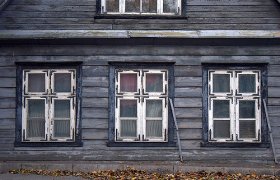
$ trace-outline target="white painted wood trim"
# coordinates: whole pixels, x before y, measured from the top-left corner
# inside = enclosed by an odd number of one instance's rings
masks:
[[[156,37],[157,38],[280,38],[280,30],[0,30],[0,40],[19,39],[76,39],[99,38],[152,38]]]

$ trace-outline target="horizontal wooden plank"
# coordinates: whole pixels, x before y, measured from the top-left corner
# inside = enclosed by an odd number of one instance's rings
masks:
[[[108,108],[109,104],[108,103],[108,98],[83,98],[82,101],[82,107],[93,108]]]
[[[5,129],[3,130],[7,129],[14,130],[15,128],[15,123],[16,119],[12,118],[8,119],[10,118],[3,118],[5,119],[0,119],[0,129]]]
[[[11,4],[14,5],[60,5],[62,6],[66,4],[69,5],[78,5],[82,6],[89,5],[96,5],[96,0],[78,0],[80,1],[72,0],[31,0],[33,1],[27,0],[18,0],[16,1],[12,1]]]
[[[268,97],[271,98],[275,98],[273,97],[278,98],[280,97],[279,90],[280,92],[280,87],[269,87],[268,90]]]
[[[66,4],[62,5],[56,4],[38,5],[14,5],[12,4],[7,7],[7,10],[12,11],[38,11],[42,12],[57,11],[88,11],[95,12],[96,10],[96,6],[94,5],[88,5],[84,6],[78,5],[70,5]]]
[[[109,82],[108,77],[86,77],[82,79],[82,86],[85,87],[107,87],[109,86]]]
[[[6,77],[9,78],[7,77],[15,78],[16,76],[16,68],[14,67],[0,67],[0,71],[1,77]]]
[[[108,138],[108,129],[83,129],[82,134],[82,139],[85,140],[107,140]]]
[[[15,88],[16,86],[16,78],[0,78],[0,87],[10,87]]]
[[[83,108],[82,111],[82,118],[108,118],[108,109],[106,108]]]
[[[198,87],[202,85],[202,77],[175,77],[175,87],[185,87],[189,86],[196,87],[196,86]],[[198,71],[197,74],[199,74]]]
[[[182,129],[188,128],[191,129],[202,129],[202,118],[177,118],[178,128],[179,126],[179,132]]]
[[[83,91],[82,96],[84,98],[97,98],[99,97],[104,98],[108,98],[108,88],[98,87],[85,87],[81,90]]]
[[[201,108],[175,108],[176,117],[181,118],[201,118],[202,116],[202,112]]]
[[[11,109],[16,107],[16,99],[14,98],[1,98],[0,101],[0,108],[7,109]]]
[[[85,128],[88,129],[88,128],[95,129],[107,129],[108,127],[108,118],[97,118],[94,116],[90,117],[92,118],[83,118],[82,121],[82,128],[85,129]]]
[[[0,109],[0,119],[9,118],[11,118],[9,119],[15,118],[15,109]]]
[[[208,1],[210,0],[202,0],[198,1],[194,0],[188,0],[187,3],[187,5],[199,5],[197,6],[205,5],[210,6],[217,5],[224,6],[241,5],[245,6],[252,5],[258,6],[267,5],[271,5],[272,7],[276,3],[270,0],[265,1],[261,0],[248,0],[244,1],[240,0],[226,0],[222,1],[216,0]]]
[[[15,136],[15,130],[13,129],[0,129],[0,139],[5,138],[14,138]]]
[[[174,103],[175,108],[193,107],[202,107],[202,98],[175,98]]]
[[[231,18],[243,18],[245,17],[254,19],[257,18],[266,18],[275,17],[279,17],[280,13],[280,12],[276,10],[276,7],[272,7],[271,11],[267,11],[251,12],[250,11],[246,12],[245,11],[243,12],[238,13],[234,12],[220,12],[222,11],[212,12],[210,13],[206,11],[205,12],[201,11],[195,12],[196,11],[190,12],[188,12],[188,17],[190,18],[194,18],[201,17],[199,18],[207,17],[211,17],[216,18],[214,17],[220,18],[224,17]]]
[[[187,87],[185,88],[176,88],[175,91],[175,96],[176,98],[179,97],[177,98],[181,97],[179,98],[195,97],[202,97],[202,88],[200,87]]]
[[[280,45],[276,45],[258,46],[253,47],[251,46],[187,46],[171,45],[161,46],[145,45],[125,46],[98,45],[100,46],[90,45],[54,45],[50,46],[42,45],[24,45],[26,46],[6,47],[1,47],[2,51],[1,50],[0,55],[17,55],[48,56],[46,55],[57,56],[64,55],[73,56],[83,56],[110,55],[142,55],[140,56],[146,55],[155,56],[153,55],[166,56],[164,55],[171,56],[175,55],[178,56],[242,56],[251,56],[249,55],[258,56],[280,56]],[[69,51],[69,49],[75,49],[75,51]],[[274,66],[271,68],[275,68],[278,66]],[[91,70],[94,67],[90,67]]]
[[[268,102],[267,102],[269,106],[280,106],[280,97],[278,98],[268,98]]]
[[[48,24],[57,24],[57,25],[61,24],[65,25],[70,24],[75,24],[73,23],[80,24],[93,24],[94,22],[94,18],[88,17],[76,18],[78,17],[72,18],[65,18],[67,17],[59,18],[55,17],[47,18],[42,18],[34,17],[30,18],[14,17],[6,17],[8,18],[3,17],[5,18],[0,18],[0,23],[3,24],[28,24],[32,25],[37,24],[43,24],[41,23]]]
[[[192,77],[201,77],[202,75],[202,71],[201,66],[175,66],[174,70],[174,74],[175,78],[176,76],[183,77],[181,76]]]
[[[86,77],[108,77],[109,73],[109,71],[108,66],[83,66],[83,76]]]
[[[268,106],[268,113],[270,117],[273,116],[275,116],[280,117],[280,110],[279,112],[280,106]]]
[[[16,96],[16,89],[14,88],[0,88],[0,98],[15,98]]]

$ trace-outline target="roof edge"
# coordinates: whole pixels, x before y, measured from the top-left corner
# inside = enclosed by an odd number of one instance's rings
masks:
[[[280,30],[0,30],[0,40],[6,40],[29,39],[72,39],[105,38],[103,39],[110,38],[194,38],[192,39],[199,38],[230,38],[255,38],[259,39],[264,38],[280,38]]]

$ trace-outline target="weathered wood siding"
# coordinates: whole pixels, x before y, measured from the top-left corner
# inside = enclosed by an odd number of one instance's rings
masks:
[[[114,19],[96,19],[96,0],[13,0],[9,6],[2,12],[0,12],[0,29],[108,29],[179,29],[190,30],[213,29],[225,29],[272,30],[280,28],[280,7],[276,0],[222,0],[186,0],[186,18],[182,19],[124,19],[120,18]]]
[[[36,160],[41,161],[73,160],[82,161],[88,160],[97,161],[139,161],[178,161],[178,152],[176,147],[107,147],[106,143],[108,138],[108,69],[108,61],[133,61],[137,62],[150,61],[158,62],[175,61],[175,109],[180,130],[184,159],[188,161],[196,161],[213,162],[217,161],[240,162],[273,163],[271,148],[209,148],[199,146],[202,139],[202,62],[225,63],[241,63],[268,62],[268,107],[277,149],[277,156],[280,156],[280,70],[280,45],[268,45],[222,46],[159,45],[100,45],[24,45],[0,46],[0,160],[20,161],[21,160],[32,161]],[[82,90],[82,131],[83,147],[14,147],[15,130],[16,67],[14,62],[26,61],[33,62],[59,62],[83,60],[82,75],[83,75]]]

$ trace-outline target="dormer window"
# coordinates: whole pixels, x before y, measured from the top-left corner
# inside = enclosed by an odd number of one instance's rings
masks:
[[[101,13],[104,14],[126,14],[139,15],[137,14],[146,15],[180,15],[181,13],[181,0],[101,0]]]

